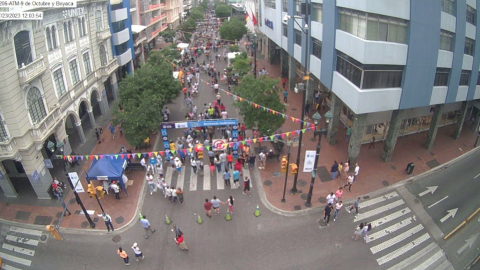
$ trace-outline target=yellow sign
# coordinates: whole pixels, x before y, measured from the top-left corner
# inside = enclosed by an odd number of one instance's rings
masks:
[[[309,76],[305,76],[304,75],[303,80],[309,80],[311,78]]]

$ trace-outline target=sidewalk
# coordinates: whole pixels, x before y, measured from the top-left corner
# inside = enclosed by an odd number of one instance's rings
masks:
[[[346,201],[396,183],[400,181],[422,173],[447,162],[473,149],[476,136],[470,123],[465,123],[460,138],[456,141],[452,137],[456,125],[451,125],[439,128],[433,149],[429,151],[424,146],[427,133],[423,132],[398,138],[391,163],[386,163],[381,160],[384,141],[377,141],[374,148],[370,149],[368,144],[362,145],[357,161],[360,167],[360,171],[356,183],[352,186],[351,191],[345,190],[342,199]],[[311,180],[311,173],[303,173],[303,166],[305,150],[315,150],[318,138],[312,141],[313,133],[309,131],[303,134],[303,144],[299,167],[299,171],[297,187],[298,194],[294,195],[289,193],[293,186],[294,175],[289,175],[287,180],[286,203],[281,202],[283,194],[285,174],[280,172],[280,162],[274,161],[267,161],[266,170],[260,170],[261,177],[267,200],[274,206],[285,211],[294,211],[304,209]],[[335,159],[338,163],[347,161],[348,145],[346,138],[346,128],[341,124],[338,131],[337,144],[332,146],[327,143],[325,137],[322,138],[320,155],[318,164],[319,168],[317,173],[320,177],[316,176],[312,199],[312,208],[325,205],[325,198],[330,192],[334,192],[346,183],[346,179],[340,177],[334,180],[330,179],[330,169]],[[297,118],[301,118],[302,93],[296,93],[288,90],[288,102],[286,114]],[[277,65],[270,65],[265,57],[257,56],[258,68],[265,67],[270,77],[275,78],[281,78],[281,67]],[[287,120],[281,128],[282,133],[299,129],[299,124]],[[296,163],[298,148],[291,146],[290,163]],[[415,167],[412,175],[407,175],[405,171],[406,165],[411,162],[415,162]],[[282,151],[282,156],[288,154],[285,146]],[[281,100],[283,100],[283,94],[279,93]],[[264,144],[270,149],[272,145]],[[321,111],[322,115],[327,111]]]

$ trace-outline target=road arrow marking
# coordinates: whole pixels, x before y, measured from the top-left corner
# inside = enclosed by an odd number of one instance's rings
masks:
[[[470,248],[471,248],[476,239],[478,238],[479,234],[480,233],[478,233],[465,240],[466,244],[461,247],[456,253],[460,255],[465,249]]]
[[[452,219],[455,217],[456,213],[458,210],[458,208],[454,208],[456,209],[452,209],[447,211],[448,213],[447,215],[443,217],[440,221],[443,223],[445,221],[449,218],[452,217]]]
[[[437,186],[433,186],[431,187],[427,187],[427,190],[423,192],[419,193],[420,198],[421,197],[429,193],[431,193],[433,196],[433,194],[436,190],[439,187]]]
[[[441,202],[449,197],[450,196],[447,196],[443,198],[429,206],[428,208],[430,208]]]
[[[480,172],[479,174],[478,174],[473,178],[475,179],[480,176]]]

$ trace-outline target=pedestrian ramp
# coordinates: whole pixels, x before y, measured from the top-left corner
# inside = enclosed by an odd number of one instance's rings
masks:
[[[250,177],[249,169],[243,168],[240,177],[239,186],[234,186],[233,176],[230,179],[230,186],[226,185],[223,176],[223,172],[219,172],[215,169],[213,172],[209,170],[208,166],[205,166],[204,170],[198,170],[194,172],[193,168],[187,164],[186,166],[182,166],[182,170],[179,174],[176,170],[171,167],[167,167],[164,173],[164,177],[167,185],[171,187],[180,188],[185,191],[196,191],[223,190],[234,189],[243,190],[243,180],[245,176]],[[232,174],[233,170],[229,170],[230,174]]]
[[[1,268],[3,270],[35,269],[32,266],[32,261],[36,250],[43,238],[46,241],[46,236],[41,237],[44,233],[39,230],[28,229],[14,226],[10,226],[2,228],[2,242],[0,248],[0,257],[3,261]]]
[[[367,237],[359,240],[365,242],[381,269],[394,270],[455,270],[447,259],[443,251],[431,236],[397,192],[393,191],[367,200],[362,201],[359,205],[359,214],[355,216],[353,228],[361,223],[372,223],[372,228]]]

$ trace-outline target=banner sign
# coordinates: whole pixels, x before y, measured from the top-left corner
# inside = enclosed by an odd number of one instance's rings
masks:
[[[77,172],[72,172],[68,173],[68,175],[71,180],[74,187],[75,187],[75,191],[78,193],[83,193],[84,191],[84,189],[82,185],[81,181],[79,181],[79,178]]]
[[[309,172],[313,171],[315,165],[314,163],[315,161],[316,151],[308,150],[307,149],[305,156],[303,172]]]

